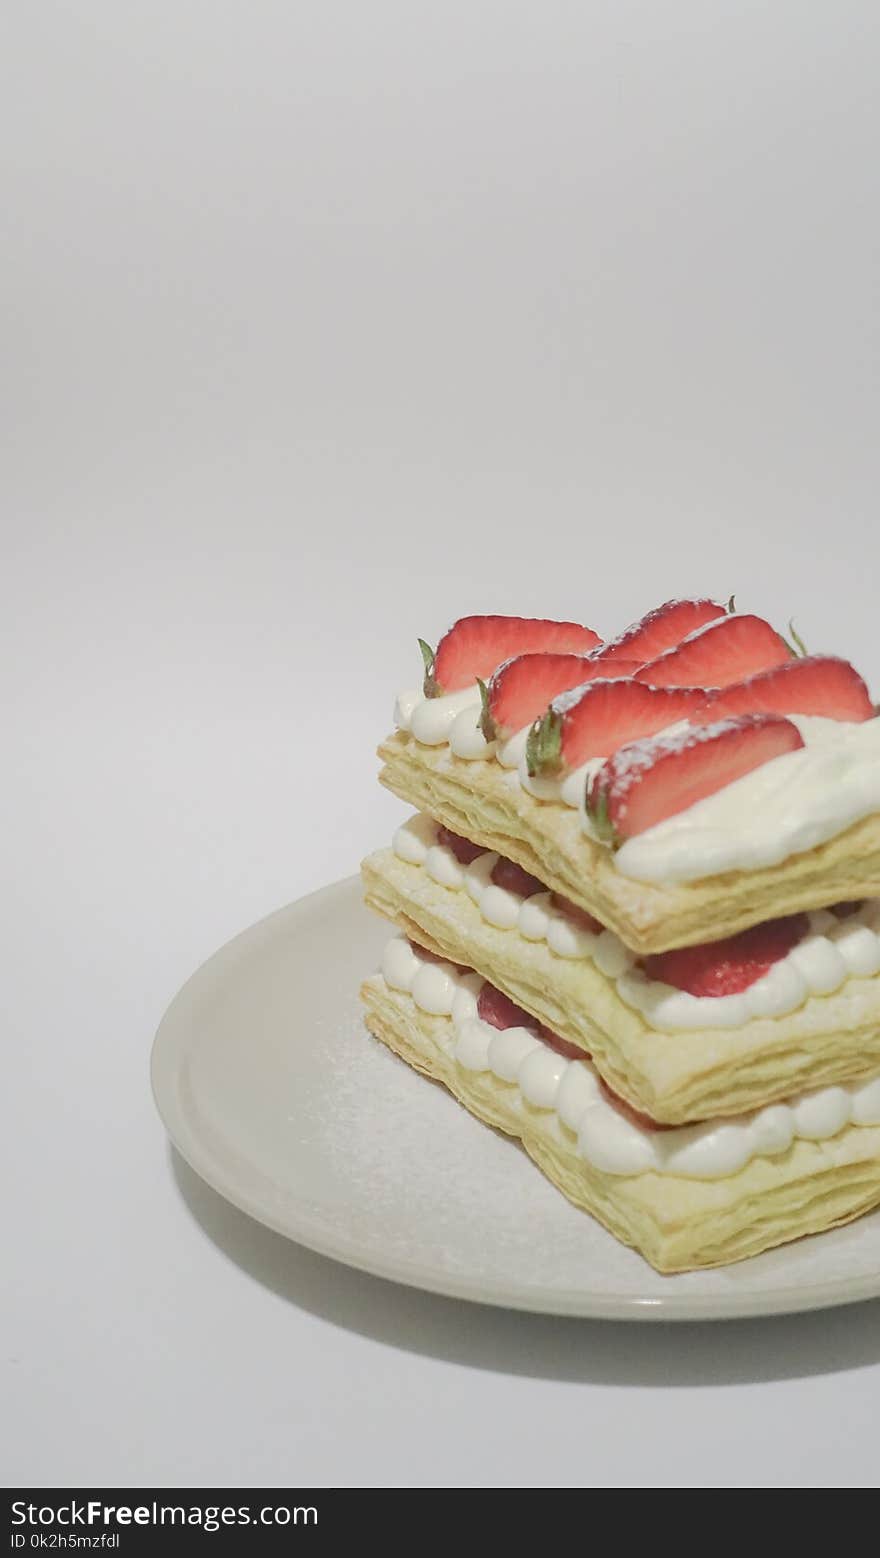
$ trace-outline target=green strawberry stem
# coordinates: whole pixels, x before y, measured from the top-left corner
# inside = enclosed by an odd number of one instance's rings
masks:
[[[497,738],[497,729],[490,710],[488,687],[482,679],[477,678],[477,684],[479,689],[481,701],[481,711],[478,723],[486,740],[491,742]]]
[[[784,639],[793,656],[798,657],[808,657],[809,651],[803,640],[797,630],[792,619],[789,623],[788,627],[791,641]]]
[[[585,813],[598,839],[615,847],[619,841],[613,824],[609,816],[607,790],[600,788],[597,801],[593,803],[591,799],[591,787],[588,779],[585,801]]]
[[[551,706],[541,718],[535,721],[530,730],[526,746],[526,761],[527,771],[530,777],[557,773],[562,765],[562,718]]]
[[[426,698],[432,698],[440,695],[442,690],[439,686],[433,674],[435,659],[434,651],[428,643],[419,637],[418,641],[424,665],[423,693]]]

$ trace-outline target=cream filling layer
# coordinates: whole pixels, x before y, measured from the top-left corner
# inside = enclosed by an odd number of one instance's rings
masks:
[[[754,1018],[785,1016],[803,1005],[811,996],[828,995],[855,977],[864,978],[880,974],[880,901],[872,900],[842,920],[826,909],[808,914],[809,932],[763,976],[743,991],[723,996],[697,996],[647,976],[625,944],[610,930],[591,933],[555,903],[547,891],[524,897],[490,880],[499,854],[485,851],[464,867],[448,846],[438,842],[439,825],[429,816],[416,813],[395,832],[391,847],[398,858],[425,871],[431,880],[450,891],[466,891],[487,923],[501,930],[517,933],[532,942],[544,941],[555,955],[571,959],[588,958],[615,983],[622,1000],[640,1012],[649,1026],[660,1032],[714,1028],[738,1029]]]
[[[791,718],[803,737],[805,747],[777,758],[623,844],[613,857],[618,871],[632,878],[666,885],[695,880],[733,870],[749,870],[773,865],[819,845],[880,809],[880,717],[859,723],[796,715]],[[540,800],[561,803],[579,811],[584,832],[595,837],[584,809],[587,783],[604,761],[594,758],[561,779],[530,778],[524,765],[528,726],[503,743],[487,742],[479,728],[480,690],[476,686],[429,700],[417,689],[400,694],[395,705],[395,723],[421,743],[434,746],[447,743],[455,755],[468,760],[497,760],[510,774],[510,781]],[[683,721],[670,729],[687,728]]]
[[[880,1078],[800,1094],[787,1101],[736,1118],[662,1130],[647,1130],[625,1116],[606,1098],[593,1065],[587,1060],[567,1060],[525,1026],[498,1030],[479,1018],[477,1002],[484,980],[476,973],[461,973],[454,965],[422,959],[405,937],[395,937],[386,946],[380,970],[389,988],[408,994],[422,1012],[451,1019],[447,1052],[464,1071],[489,1074],[518,1089],[523,1099],[535,1108],[554,1112],[563,1126],[575,1136],[580,1154],[600,1171],[625,1177],[650,1172],[699,1179],[725,1178],[741,1170],[753,1157],[771,1157],[786,1151],[795,1139],[823,1140],[832,1138],[848,1125],[880,1125]]]

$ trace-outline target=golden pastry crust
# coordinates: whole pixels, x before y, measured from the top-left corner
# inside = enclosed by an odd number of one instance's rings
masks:
[[[633,881],[616,871],[610,851],[584,835],[577,813],[561,804],[538,801],[510,780],[497,761],[457,759],[446,747],[426,747],[399,731],[378,748],[384,764],[379,780],[405,801],[433,816],[454,831],[519,863],[551,888],[594,914],[636,952],[645,954],[722,938],[765,920],[850,899],[880,896],[880,813],[864,819],[828,842],[776,865],[747,872],[729,872],[703,880],[666,887]]]
[[[615,1091],[656,1120],[676,1124],[742,1113],[786,1098],[801,1090],[854,1080],[880,1072],[880,976],[852,979],[832,995],[809,998],[800,1009],[783,1017],[755,1019],[740,1028],[658,1032],[620,998],[615,983],[589,959],[560,958],[543,942],[531,942],[514,930],[501,930],[487,923],[466,891],[452,891],[435,883],[424,869],[399,860],[390,849],[369,856],[361,865],[367,903],[432,952],[475,969],[560,1036],[584,1048]]]
[[[845,1223],[880,1205],[880,1127],[850,1126],[826,1142],[796,1141],[786,1153],[771,1159],[758,1157],[727,1179],[704,1181],[652,1173],[623,1177],[599,1172],[577,1153],[575,1139],[550,1111],[539,1110],[524,1102],[518,1089],[485,1073],[466,1072],[449,1054],[452,1020],[421,1013],[409,996],[390,989],[380,974],[366,979],[361,990],[369,1030],[415,1069],[443,1083],[468,1110],[486,1123],[517,1139],[550,1180],[577,1206],[589,1212],[624,1243],[637,1249],[660,1273],[671,1273],[729,1264],[791,1240]]]

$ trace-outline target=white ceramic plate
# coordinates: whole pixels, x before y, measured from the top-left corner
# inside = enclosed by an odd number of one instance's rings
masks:
[[[481,1302],[550,1313],[621,1319],[708,1319],[790,1312],[845,1303],[880,1294],[880,1214],[725,1269],[663,1278],[560,1196],[516,1145],[472,1118],[443,1089],[419,1076],[370,1037],[363,1026],[356,990],[363,975],[374,968],[390,928],[362,907],[358,878],[324,888],[262,921],[224,947],[190,979],[167,1012],[155,1040],[152,1065],[154,1096],[169,1135],[185,1159],[217,1191],[264,1224],[330,1257],[400,1282]]]

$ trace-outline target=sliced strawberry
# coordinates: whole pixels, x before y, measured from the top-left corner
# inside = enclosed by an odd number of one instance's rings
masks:
[[[480,991],[477,1002],[478,1016],[488,1024],[500,1030],[512,1027],[524,1027],[533,1031],[552,1049],[569,1059],[586,1059],[586,1051],[559,1037],[491,984],[485,981]]]
[[[751,615],[726,615],[701,627],[659,657],[643,665],[636,675],[636,680],[655,686],[720,688],[780,665],[792,659],[792,652],[783,638],[762,618]]]
[[[705,704],[692,715],[695,722],[713,722],[725,717],[748,713],[771,712],[823,717],[843,721],[864,721],[874,716],[875,710],[863,679],[850,663],[840,658],[828,656],[810,656],[804,658],[790,659],[774,668],[737,683],[709,692]]]
[[[691,728],[678,735],[637,742],[616,752],[594,776],[587,795],[587,809],[599,836],[613,842],[623,841],[684,810],[773,759],[805,745],[794,723],[773,713],[741,716],[710,725]]]
[[[435,653],[423,640],[419,641],[425,666],[424,692],[428,698],[459,690],[481,679],[486,680],[501,663],[512,656],[546,652],[585,653],[601,643],[599,636],[589,628],[575,623],[492,615],[464,617],[458,620],[441,639]]]
[[[633,674],[642,662],[617,660],[612,671],[605,661],[605,650],[600,648],[587,655],[544,653],[515,656],[497,669],[484,691],[481,727],[486,738],[504,740],[522,729],[545,711],[553,699],[563,692],[601,677],[625,677]]]
[[[440,825],[437,833],[436,842],[449,848],[461,865],[467,865],[480,855],[486,853],[484,847],[473,843],[465,838],[454,833],[445,827]]]
[[[859,912],[864,906],[866,900],[848,900],[830,906],[832,912],[839,918],[848,918]]]
[[[501,1030],[519,1025],[537,1031],[540,1025],[537,1020],[487,981],[480,990],[477,1001],[478,1016],[489,1025]]]
[[[652,978],[699,997],[719,997],[744,991],[762,977],[800,942],[810,927],[806,914],[794,915],[757,925],[730,937],[713,942],[652,955],[641,959],[642,968]]]
[[[588,1058],[588,1052],[584,1049],[575,1045],[549,1030],[545,1025],[540,1024],[538,1030],[539,1036],[545,1044],[563,1057],[572,1060],[584,1060]]]
[[[615,1092],[600,1075],[598,1079],[601,1088],[608,1101],[614,1108],[619,1113],[640,1129],[651,1132],[675,1128],[655,1121],[649,1116],[636,1108]]]
[[[599,934],[603,929],[602,924],[585,910],[562,895],[554,892],[553,897],[553,903],[582,928],[594,934]]]
[[[670,600],[648,613],[603,647],[603,655],[609,660],[637,661],[642,664],[659,656],[699,628],[714,620],[726,616],[726,607],[706,599],[690,600]]]
[[[554,700],[543,717],[532,725],[526,748],[526,762],[530,775],[551,775],[575,769],[592,757],[606,757],[628,742],[652,735],[688,716],[693,708],[704,701],[705,694],[699,689],[656,689],[631,679],[598,680],[563,694]]]
[[[523,898],[527,898],[546,890],[541,882],[514,862],[502,857],[498,860],[491,873],[491,880],[494,884]]]

